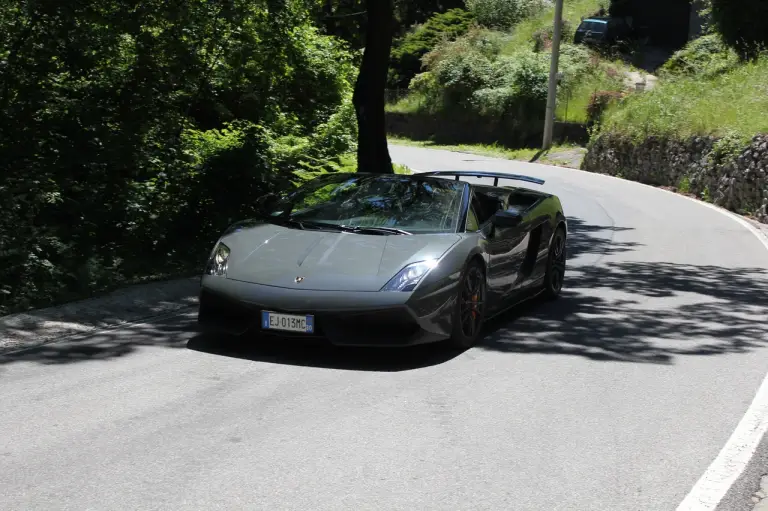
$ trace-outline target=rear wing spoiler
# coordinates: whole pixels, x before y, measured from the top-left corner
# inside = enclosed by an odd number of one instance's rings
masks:
[[[431,171],[427,172],[422,172],[418,175],[439,176],[455,176],[455,180],[459,181],[461,177],[494,178],[494,186],[498,186],[499,179],[515,180],[527,182],[540,185],[544,185],[545,181],[541,179],[528,176],[496,172],[476,171]]]

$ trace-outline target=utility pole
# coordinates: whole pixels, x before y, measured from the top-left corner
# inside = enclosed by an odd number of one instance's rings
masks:
[[[563,4],[564,0],[556,0],[554,26],[552,46],[548,93],[546,111],[543,142],[543,149],[547,150],[551,148],[552,144],[555,118],[560,49],[560,45],[562,36],[562,20]]]

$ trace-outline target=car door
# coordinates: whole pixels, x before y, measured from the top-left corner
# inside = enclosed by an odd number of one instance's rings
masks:
[[[493,218],[496,213],[506,208],[506,201],[496,195],[492,196],[484,193],[480,190],[473,190],[469,215],[474,218],[466,224],[469,231],[473,223],[477,230],[484,235],[486,242],[486,250],[489,256],[488,273],[488,301],[491,309],[501,306],[517,283],[519,270],[525,255],[527,238],[523,227],[503,228],[493,225]]]

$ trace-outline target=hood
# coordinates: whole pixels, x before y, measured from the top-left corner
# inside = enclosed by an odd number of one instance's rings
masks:
[[[259,224],[224,236],[222,240],[231,250],[227,273],[229,279],[280,287],[310,290],[339,291],[378,291],[407,264],[440,257],[461,238],[458,234],[390,235],[368,235],[294,229],[271,224]],[[298,277],[303,277],[301,284],[294,281]]]

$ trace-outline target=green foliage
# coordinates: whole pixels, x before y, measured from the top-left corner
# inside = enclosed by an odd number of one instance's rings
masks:
[[[768,17],[768,3],[763,0],[711,0],[711,16],[719,33],[723,36],[724,41],[738,52],[740,56],[746,59],[755,59],[768,45],[768,31],[765,26],[765,21]]]
[[[624,95],[620,92],[616,91],[597,91],[591,95],[589,103],[587,107],[587,120],[588,124],[592,125],[600,122],[604,113],[608,106],[622,99]]]
[[[564,90],[575,86],[581,82],[585,75],[599,71],[600,60],[593,58],[593,53],[584,46],[565,43],[561,45],[561,53],[559,63],[559,69],[562,75],[559,88]],[[549,58],[550,54],[548,53],[544,55]]]
[[[552,25],[537,30],[533,33],[532,37],[534,44],[534,51],[538,52],[547,49],[551,49],[552,42],[554,37],[554,22]],[[564,41],[572,40],[575,32],[575,29],[568,19],[564,19],[561,24],[561,39]]]
[[[521,21],[514,26],[511,37],[507,41],[503,53],[508,54],[532,47],[535,43],[537,34],[545,34],[550,32],[553,26],[554,14],[554,2],[550,2],[547,7],[535,15]],[[564,32],[564,42],[572,41],[573,34],[571,30],[578,26],[582,17],[591,15],[608,5],[608,0],[565,0],[563,8],[563,20],[568,32]]]
[[[408,87],[412,78],[421,71],[422,65],[421,59],[439,43],[444,41],[451,40],[467,32],[474,18],[472,14],[464,9],[455,8],[443,13],[436,14],[422,25],[417,25],[394,43],[391,56],[389,82],[391,87],[398,88]]]
[[[619,63],[607,62],[596,57],[588,57],[584,59],[584,55],[574,54],[572,64],[566,65],[565,62],[571,59],[564,59],[564,77],[558,89],[557,118],[572,122],[582,122],[587,124],[590,120],[588,114],[592,97],[597,91],[607,91],[620,92],[625,90],[624,77],[624,67]],[[574,46],[583,50],[583,47]]]
[[[480,89],[473,93],[473,103],[476,110],[482,114],[501,115],[512,114],[521,120],[542,117],[545,108],[548,89],[548,82],[549,60],[545,55],[532,52],[526,52],[510,57],[500,58],[494,62],[493,77],[489,87]]]
[[[410,95],[402,100],[406,105],[406,111],[413,111],[424,110],[432,112],[442,107],[442,92],[441,85],[434,72],[426,71],[415,76],[409,86]]]
[[[490,86],[495,76],[494,61],[501,48],[501,35],[497,32],[481,29],[475,29],[454,41],[442,44],[425,56],[424,61],[428,70],[433,75],[438,87],[434,89],[442,95],[439,102],[444,108],[470,108],[473,93],[477,90]]]
[[[552,34],[553,6],[531,10],[508,31],[484,29],[476,27],[452,41],[442,41],[422,59],[426,71],[417,74],[410,83],[408,96],[387,107],[390,111],[407,113],[422,112],[434,113],[451,111],[459,119],[474,115],[513,118],[521,124],[543,119],[550,58],[549,52]],[[608,6],[608,0],[567,0],[564,5],[563,18],[564,39],[561,46],[560,70],[563,75],[558,87],[558,118],[585,123],[590,99],[596,91],[623,91],[625,74],[629,67],[621,62],[611,62],[582,45],[571,44],[573,32],[582,17],[592,15]],[[506,7],[521,4],[513,2]],[[495,3],[491,2],[486,5],[492,7]],[[495,22],[488,25],[500,26]],[[476,17],[481,17],[475,9]]]
[[[421,59],[427,71],[416,75],[409,86],[410,95],[389,109],[404,112],[421,111],[432,112],[455,109],[486,115],[513,116],[524,122],[531,117],[541,118],[548,74],[549,56],[548,51],[552,28],[552,8],[532,10],[533,14],[517,23],[511,32],[474,28],[453,41],[443,41]],[[564,9],[565,40],[562,45],[560,67],[563,77],[558,89],[562,105],[574,100],[574,108],[569,108],[569,116],[585,117],[590,95],[596,90],[611,90],[622,87],[621,77],[605,74],[614,71],[610,66],[600,67],[600,61],[585,46],[569,44],[568,38],[581,16],[591,13],[606,3],[601,0],[573,0],[566,3]]]
[[[739,65],[739,59],[735,51],[726,45],[719,34],[708,34],[693,40],[682,49],[678,51],[662,66],[660,75],[667,77],[697,75],[702,77],[709,78],[733,69]]]
[[[530,48],[522,48],[513,54],[501,55],[508,36],[500,32],[484,29],[474,29],[454,41],[441,44],[423,58],[428,71],[415,76],[410,90],[419,97],[422,109],[431,111],[457,109],[493,116],[511,115],[523,122],[529,119],[539,119],[543,117],[547,93],[550,56],[547,52],[537,52]],[[563,75],[561,89],[572,87],[584,75],[589,72],[592,62],[591,53],[584,47],[565,43],[562,47],[561,64],[560,68]]]
[[[317,23],[323,30],[327,34],[338,37],[347,42],[352,48],[359,49],[364,48],[366,19],[365,13],[366,9],[365,0],[312,0],[312,14]],[[407,32],[415,25],[425,24],[433,16],[454,9],[464,9],[464,0],[409,0],[394,2],[393,32],[397,39]]]
[[[708,156],[709,161],[713,164],[720,165],[732,162],[738,158],[749,144],[751,137],[746,136],[742,133],[732,130],[728,130],[716,141],[712,148],[711,152]]]
[[[620,104],[609,108],[605,113],[601,130],[626,134],[639,139],[649,136],[672,136],[683,138],[694,135],[710,135],[721,137],[733,133],[745,140],[759,133],[768,133],[768,118],[765,114],[768,109],[768,58],[761,58],[754,62],[746,63],[728,72],[707,78],[695,75],[660,82],[653,90],[640,94],[631,94]]]
[[[546,2],[542,0],[466,0],[466,4],[469,11],[473,13],[477,20],[481,25],[489,28],[502,29],[508,29],[525,19],[534,16],[539,13],[544,9]]]
[[[355,122],[349,99],[354,72],[353,56],[338,40],[323,35],[313,26],[304,0],[275,2],[271,13],[262,4],[251,0],[172,2],[149,0],[138,3],[102,0],[91,2],[7,2],[0,5],[0,112],[7,128],[0,133],[0,312],[79,297],[127,281],[200,269],[210,244],[228,223],[251,212],[254,199],[276,186],[294,180],[294,173],[309,163],[331,168],[336,155],[352,150]]]

